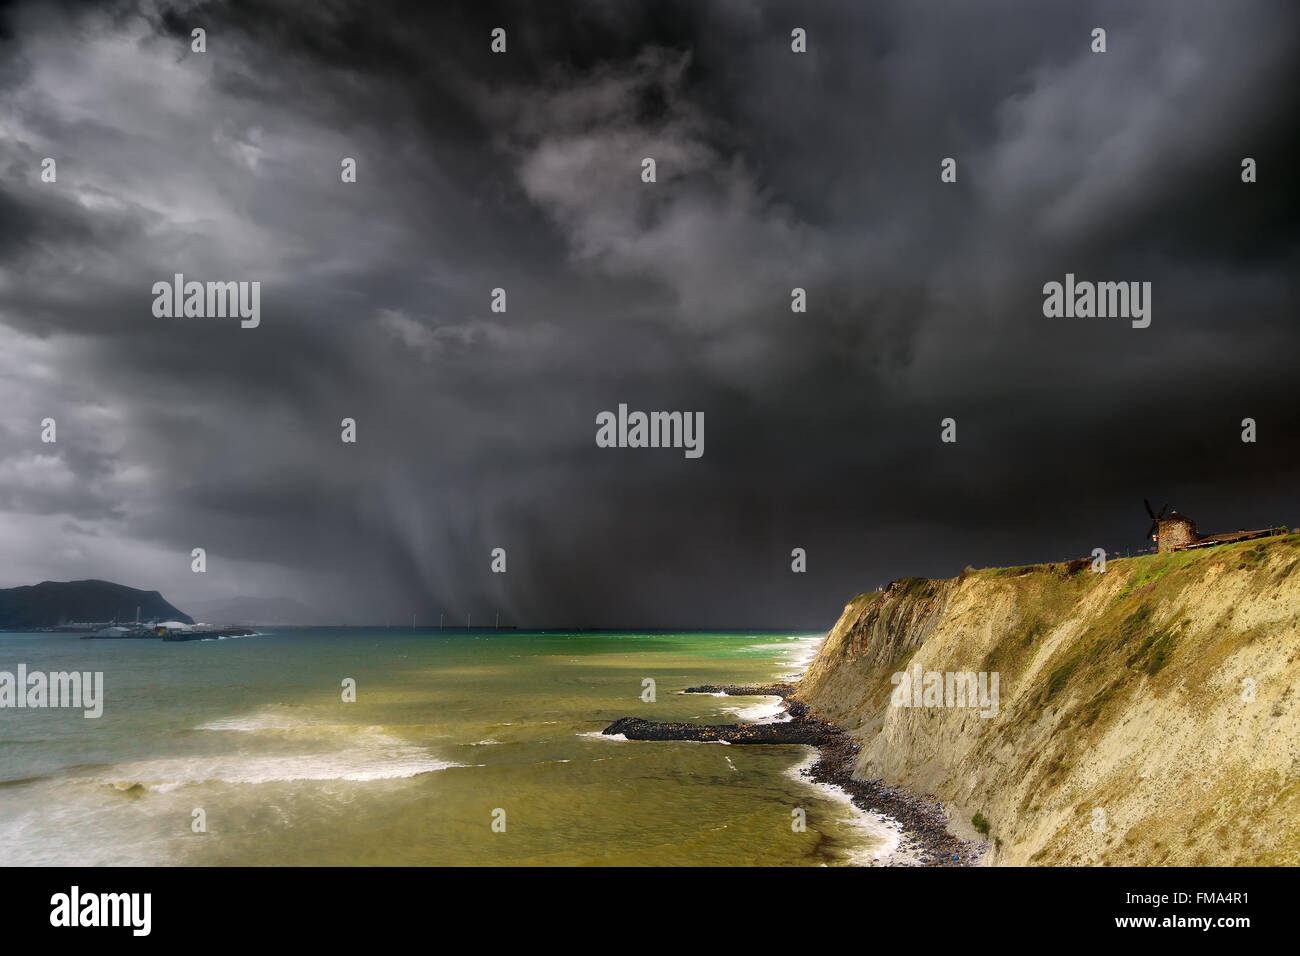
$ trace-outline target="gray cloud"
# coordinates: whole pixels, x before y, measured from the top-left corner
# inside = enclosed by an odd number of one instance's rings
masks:
[[[0,508],[5,515],[0,584],[96,575],[162,591],[177,604],[246,595],[304,601],[343,621],[494,615],[529,625],[823,625],[852,593],[906,574],[952,574],[964,565],[1055,559],[1142,541],[1141,497],[1170,498],[1214,530],[1297,519],[1292,491],[1300,474],[1292,383],[1296,350],[1296,14],[1289,4],[986,4],[939,8],[901,2],[880,4],[566,4],[539,14],[528,4],[374,6],[365,4],[13,5],[0,14]],[[706,412],[706,457],[595,448],[595,413],[618,405]],[[1154,325],[1043,319],[1041,285],[1070,271],[1087,278],[1151,280]],[[178,272],[196,278],[262,281],[263,325],[152,317],[150,286]],[[491,27],[509,29],[509,55],[487,53]],[[958,445],[939,445],[939,418],[959,419]],[[1259,445],[1236,440],[1244,415],[1260,420]],[[791,26],[808,28],[809,54],[789,53]],[[190,26],[208,29],[208,54],[189,53]],[[1243,155],[1260,160],[1260,183],[1239,182]],[[809,549],[809,574],[788,572],[793,546]],[[1088,31],[1106,26],[1110,52],[1090,54]],[[193,546],[208,548],[210,573],[189,573]],[[58,418],[59,444],[39,443],[39,421]],[[958,184],[938,182],[942,157],[959,159]],[[508,548],[509,573],[490,574],[488,552]],[[39,182],[41,157],[58,158],[58,184]],[[793,285],[808,289],[809,313],[789,312]],[[640,183],[641,157],[657,158],[659,183]],[[341,418],[358,420],[359,444],[339,442]],[[342,157],[358,159],[358,183],[339,182]],[[489,291],[507,289],[509,312],[490,312]]]

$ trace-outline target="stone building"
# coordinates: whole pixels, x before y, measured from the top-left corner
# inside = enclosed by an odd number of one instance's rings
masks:
[[[1159,519],[1156,537],[1159,553],[1166,553],[1186,547],[1196,542],[1199,538],[1194,520],[1187,516],[1174,511]]]

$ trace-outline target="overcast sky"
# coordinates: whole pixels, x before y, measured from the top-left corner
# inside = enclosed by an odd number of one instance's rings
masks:
[[[300,600],[335,622],[490,619],[532,626],[828,627],[851,596],[906,575],[951,576],[965,567],[1048,561],[1144,545],[1144,496],[1191,514],[1206,533],[1300,521],[1297,127],[1300,8],[1289,2],[954,3],[925,0],[824,3],[593,3],[407,3],[2,4],[0,17],[0,587],[95,576],[161,592],[179,606],[243,596]],[[191,279],[261,281],[261,324],[153,316],[151,286],[179,272]],[[704,412],[706,453],[596,447],[596,413],[617,407]],[[1042,286],[1065,277],[1152,282],[1151,327],[1116,319],[1045,318]],[[491,28],[507,30],[507,54],[489,51]],[[341,418],[357,419],[357,444],[340,441]],[[191,573],[191,548],[207,549],[208,572]],[[357,183],[341,182],[341,158],[357,158]],[[807,574],[790,572],[793,547],[807,549]],[[790,51],[792,28],[807,29],[807,54]],[[942,158],[957,159],[957,183],[940,182]],[[1258,183],[1241,182],[1242,158],[1258,161]],[[39,440],[44,417],[57,419],[57,444]],[[944,417],[957,419],[957,443],[939,441]],[[1107,53],[1091,53],[1093,27],[1107,29]],[[794,286],[807,289],[808,312],[791,313]],[[207,53],[190,51],[191,28],[205,28]],[[1255,445],[1239,440],[1246,416],[1259,422]],[[494,287],[507,289],[507,313],[489,310]],[[641,182],[642,158],[655,157],[658,182]],[[57,183],[41,182],[42,158],[57,160]],[[507,573],[490,572],[495,547],[507,549]]]

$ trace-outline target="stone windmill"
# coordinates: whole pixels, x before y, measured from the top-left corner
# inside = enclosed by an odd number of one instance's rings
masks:
[[[1164,505],[1158,514],[1154,513],[1149,501],[1144,498],[1144,504],[1151,521],[1151,525],[1147,533],[1157,544],[1157,549],[1161,554],[1186,547],[1200,540],[1194,519],[1175,511],[1166,514],[1168,503]]]

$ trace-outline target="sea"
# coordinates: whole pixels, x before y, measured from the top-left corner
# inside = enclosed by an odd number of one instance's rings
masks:
[[[823,635],[738,632],[484,632],[373,628],[276,628],[248,637],[181,643],[146,640],[82,640],[77,635],[0,633],[0,672],[103,672],[103,716],[87,719],[81,709],[0,709],[0,865],[214,865],[723,866],[860,865],[882,860],[897,846],[897,831],[886,820],[853,807],[838,789],[812,783],[801,773],[815,754],[808,746],[631,741],[600,734],[617,717],[722,723],[781,719],[778,699],[681,694],[692,685],[770,682],[802,673]]]

